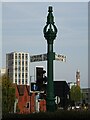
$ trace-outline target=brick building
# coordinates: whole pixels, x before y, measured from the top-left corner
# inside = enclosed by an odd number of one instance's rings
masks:
[[[16,100],[14,108],[14,112],[16,112],[22,114],[24,113],[25,114],[37,112],[42,111],[46,111],[46,103],[45,99],[38,99],[40,98],[36,99],[37,93],[33,92],[30,93],[30,86],[24,85],[16,85]]]

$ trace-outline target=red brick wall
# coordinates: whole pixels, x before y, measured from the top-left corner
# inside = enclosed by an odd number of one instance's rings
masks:
[[[44,111],[45,113],[46,109],[46,100],[42,99],[41,101],[40,99],[40,111]]]
[[[35,112],[35,95],[36,97],[35,93],[31,93],[29,94],[26,86],[25,85],[24,94],[22,95],[20,95],[18,90],[16,85],[16,97],[18,100],[18,104],[17,105],[20,111],[19,113],[21,114],[25,113],[23,114],[27,113],[26,114]],[[39,106],[40,104],[39,109],[41,111],[46,111],[46,101],[43,99],[39,101]],[[29,108],[26,108],[27,103],[29,103]]]
[[[30,107],[31,113],[34,112],[35,112],[35,93],[31,93],[30,102]]]
[[[25,86],[24,94],[23,95],[19,95],[19,93],[17,87],[16,88],[16,97],[18,100],[18,105],[17,105],[20,110],[20,113],[28,113],[35,112],[35,102],[34,104],[35,100],[33,99],[35,99],[35,95],[33,92],[30,96],[28,93],[28,91],[26,87]],[[28,102],[29,104],[29,108],[26,108],[27,104]]]

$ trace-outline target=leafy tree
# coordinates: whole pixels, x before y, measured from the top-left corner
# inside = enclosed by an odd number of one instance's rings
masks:
[[[71,87],[70,94],[71,101],[74,101],[75,103],[75,104],[81,100],[82,95],[80,87],[78,85],[74,85]]]
[[[12,83],[7,74],[4,74],[2,77],[2,113],[6,113],[13,112],[14,107],[15,95],[15,87]]]

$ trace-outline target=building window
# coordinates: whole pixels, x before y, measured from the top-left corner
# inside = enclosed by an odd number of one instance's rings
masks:
[[[24,59],[24,54],[22,54],[22,59]]]
[[[20,73],[21,69],[21,68],[19,67],[18,69]]]
[[[24,84],[24,79],[22,79],[22,84]]]
[[[19,59],[21,59],[21,54],[19,52]]]
[[[20,78],[19,80],[19,85],[20,83]]]
[[[24,67],[22,67],[22,72],[24,72]]]
[[[13,59],[13,54],[9,54],[8,57],[9,55],[9,60]]]
[[[15,55],[15,59],[17,59],[17,52]]]
[[[26,107],[29,108],[30,104],[28,101]]]
[[[19,61],[19,65],[21,65],[20,59]]]
[[[24,73],[22,73],[22,78],[24,78]]]
[[[27,67],[28,63],[26,60],[26,65]]]
[[[17,60],[15,60],[15,65],[17,65]]]
[[[28,55],[26,53],[26,61],[28,59]]]
[[[28,75],[26,72],[26,79]]]
[[[26,80],[26,85],[27,83],[27,78]]]
[[[15,71],[17,71],[17,66],[15,66]]]
[[[22,66],[24,66],[24,61],[22,61]]]
[[[26,71],[27,73],[28,69],[26,66]]]
[[[19,78],[21,77],[19,72],[19,76],[18,74]]]

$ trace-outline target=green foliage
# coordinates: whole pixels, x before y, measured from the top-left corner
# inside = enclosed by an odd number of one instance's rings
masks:
[[[82,96],[81,90],[79,86],[75,85],[77,86],[73,85],[71,88],[70,93],[70,97],[72,101],[79,102]]]
[[[15,88],[9,78],[7,74],[6,74],[2,76],[2,113],[8,113],[13,112],[14,107],[15,95]]]

